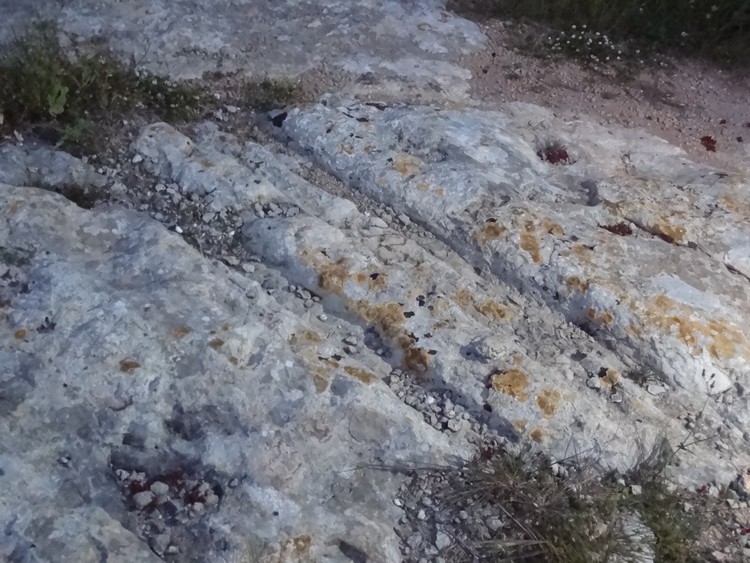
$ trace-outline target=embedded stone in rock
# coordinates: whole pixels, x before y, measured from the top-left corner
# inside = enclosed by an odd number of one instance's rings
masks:
[[[716,394],[748,381],[750,374],[750,231],[749,179],[702,167],[688,160],[681,150],[639,131],[607,129],[585,120],[564,123],[547,110],[527,104],[506,104],[501,111],[455,110],[397,106],[378,109],[366,104],[329,99],[329,103],[290,111],[281,131],[344,182],[423,225],[478,268],[488,264],[493,273],[546,304],[637,363],[646,363],[674,384],[699,395]],[[564,168],[541,161],[535,153],[546,138],[562,144],[572,161]],[[630,236],[604,227],[625,222],[637,228]],[[595,180],[600,204],[592,207],[590,185]]]
[[[380,379],[390,368],[372,356],[322,362],[355,327],[338,318],[339,328],[287,311],[250,279],[202,256],[176,235],[141,213],[119,209],[85,211],[49,191],[0,185],[0,303],[0,366],[0,457],[1,461],[0,518],[5,531],[0,552],[43,561],[98,561],[104,551],[114,562],[159,561],[148,545],[191,562],[244,558],[252,545],[267,545],[270,554],[296,547],[312,560],[340,557],[339,542],[345,541],[375,560],[397,560],[399,540],[391,528],[399,513],[391,502],[403,478],[368,467],[389,462],[447,463],[452,455],[470,456],[470,445],[454,435],[451,440],[423,423],[420,416],[392,395]],[[152,523],[169,519],[169,532]]]

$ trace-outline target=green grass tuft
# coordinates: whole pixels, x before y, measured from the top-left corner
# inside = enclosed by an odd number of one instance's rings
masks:
[[[106,53],[66,53],[61,45],[57,28],[51,22],[36,23],[26,34],[0,47],[0,113],[8,127],[38,126],[42,124],[49,140],[57,137],[57,144],[67,148],[76,147],[83,149],[94,144],[95,124],[100,120],[120,116],[135,108],[150,110],[160,118],[172,121],[183,121],[197,116],[206,101],[206,95],[187,83],[176,84],[158,76],[136,71],[134,63],[125,64]]]

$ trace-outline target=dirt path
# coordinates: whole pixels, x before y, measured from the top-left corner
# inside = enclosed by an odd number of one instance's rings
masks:
[[[529,34],[537,43],[545,37],[544,30],[494,21],[479,24],[489,39],[483,51],[462,58],[460,64],[473,72],[471,96],[489,107],[505,101],[523,101],[551,108],[565,118],[587,113],[604,123],[643,129],[683,148],[694,160],[725,169],[750,168],[750,74],[731,73],[697,62],[664,60],[661,64],[633,66],[628,72],[610,67],[597,70],[567,59],[533,56],[533,51],[540,48],[539,43],[523,48],[518,46]],[[708,151],[700,139],[708,136],[716,140],[715,151]]]

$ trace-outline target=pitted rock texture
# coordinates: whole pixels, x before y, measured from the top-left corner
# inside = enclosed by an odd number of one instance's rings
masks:
[[[479,27],[444,10],[442,0],[265,2],[0,0],[0,43],[39,15],[55,21],[65,37],[85,49],[104,38],[114,53],[152,72],[175,78],[197,78],[221,100],[220,77],[285,77],[337,92],[263,116],[234,106],[232,126],[223,118],[181,129],[155,122],[93,165],[13,135],[0,150],[0,557],[15,562],[93,562],[400,561],[405,553],[416,562],[453,552],[447,532],[423,540],[417,529],[431,530],[417,507],[432,504],[430,479],[411,491],[402,468],[420,466],[455,468],[479,452],[527,448],[552,457],[559,472],[583,451],[604,469],[628,469],[668,442],[668,479],[689,487],[744,482],[750,467],[748,384],[750,365],[750,182],[745,175],[695,164],[679,149],[640,131],[603,127],[587,119],[563,120],[539,106],[468,99],[470,71],[457,62],[486,43]]]
[[[128,0],[115,3],[98,0],[78,0],[51,5],[45,0],[36,0],[20,3],[15,0],[0,0],[0,12],[10,18],[0,28],[1,43],[39,14],[56,22],[63,31],[85,40],[106,38],[116,52],[137,62],[143,68],[175,78],[200,78],[207,72],[239,73],[253,77],[291,77],[319,67],[352,74],[352,89],[366,90],[374,86],[398,92],[404,90],[429,96],[430,92],[459,98],[465,96],[471,72],[451,62],[482,45],[486,38],[475,24],[446,11],[441,0],[421,0],[413,2],[353,0],[293,1],[266,4],[248,0],[215,3],[197,2],[193,0]]]
[[[421,224],[478,268],[485,268],[545,303],[620,352],[656,370],[666,381],[698,395],[723,393],[736,385],[747,386],[750,370],[750,275],[750,250],[748,180],[694,165],[681,151],[656,138],[637,131],[611,131],[587,121],[563,122],[540,107],[513,103],[496,112],[404,107],[384,108],[366,104],[339,104],[334,101],[290,112],[281,130],[334,174],[373,199],[386,202]],[[566,158],[553,164],[547,151],[562,146]]]
[[[596,451],[605,465],[626,470],[665,435],[676,437],[684,432],[684,409],[700,411],[721,428],[722,435],[736,445],[717,455],[714,445],[696,453],[689,479],[699,482],[719,473],[731,479],[746,458],[735,454],[742,448],[745,416],[741,408],[729,416],[730,406],[713,401],[706,407],[705,393],[668,383],[670,402],[656,397],[654,380],[650,389],[622,376],[634,368],[628,357],[623,360],[570,323],[543,304],[527,300],[513,288],[474,268],[483,264],[460,258],[426,235],[430,243],[392,227],[380,217],[350,207],[286,169],[283,182],[274,176],[284,170],[283,162],[252,142],[241,143],[227,134],[196,143],[164,123],[145,127],[135,144],[146,168],[190,191],[203,193],[208,206],[229,205],[243,217],[241,237],[246,248],[266,265],[278,270],[284,278],[318,296],[326,313],[359,325],[366,334],[366,343],[394,368],[404,371],[425,388],[449,391],[459,405],[504,439],[539,442],[549,453],[562,459],[572,451]],[[399,199],[393,195],[395,208],[430,228],[418,205],[398,207]],[[442,163],[447,171],[471,166],[468,159],[446,157]],[[319,357],[310,364],[316,370],[331,358]],[[500,222],[486,222],[483,228],[492,234]],[[444,232],[437,232],[450,246],[454,241]],[[330,213],[320,212],[320,202],[325,202]],[[243,199],[235,197],[242,185]],[[293,132],[294,112],[288,130]],[[631,420],[643,423],[633,429]],[[352,182],[354,171],[344,177]],[[367,159],[359,170],[367,171]],[[437,205],[429,211],[437,216]],[[740,397],[734,407],[747,399]]]
[[[399,551],[389,521],[398,515],[390,499],[400,484],[399,478],[367,465],[417,459],[432,463],[470,455],[467,443],[448,439],[422,422],[419,415],[396,398],[377,377],[390,369],[373,354],[348,355],[342,352],[346,324],[325,325],[313,315],[297,316],[283,309],[259,284],[221,265],[208,262],[176,235],[142,214],[118,209],[84,211],[60,196],[36,189],[2,185],[2,274],[2,399],[0,403],[1,461],[3,488],[0,516],[5,531],[0,547],[20,561],[156,560],[155,556],[132,534],[143,533],[156,552],[179,561],[212,561],[239,556],[255,545],[279,554],[292,549],[313,559],[344,560],[337,545],[342,540],[378,559],[393,561]],[[179,519],[177,508],[166,510],[160,503],[178,500],[202,516]],[[152,488],[155,481],[167,481],[167,491]]]

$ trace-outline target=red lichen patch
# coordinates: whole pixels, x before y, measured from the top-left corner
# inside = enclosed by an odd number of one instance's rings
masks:
[[[673,225],[665,221],[658,221],[652,228],[654,233],[660,238],[668,243],[680,245],[685,243],[685,239],[686,231],[685,227]]]
[[[318,286],[322,289],[338,295],[343,294],[344,289],[344,285],[350,278],[350,274],[345,259],[340,259],[336,261],[330,261],[318,266]]]
[[[529,378],[527,374],[519,369],[511,368],[511,369],[491,374],[490,378],[490,382],[494,390],[510,396],[522,402],[528,400],[529,395],[528,391],[529,383]]]
[[[21,340],[25,339],[28,334],[28,330],[25,328],[20,328],[14,332],[14,338]]]
[[[345,366],[344,369],[345,372],[356,379],[365,384],[369,384],[376,379],[376,375],[370,371],[359,368],[352,366]]]
[[[576,291],[580,293],[584,293],[588,290],[589,286],[589,282],[581,279],[575,276],[570,276],[566,281],[566,285],[571,292]]]
[[[711,136],[708,135],[701,137],[700,142],[708,152],[716,152],[716,148],[717,142],[715,138]]]
[[[520,233],[520,247],[530,255],[534,263],[538,264],[542,263],[542,256],[541,256],[539,243],[535,235],[535,229],[533,221],[526,221],[523,228]]]
[[[209,341],[209,345],[212,349],[217,350],[221,348],[224,345],[225,341],[219,337],[215,337]]]
[[[610,390],[622,382],[622,377],[620,373],[616,370],[612,368],[602,368],[602,369],[599,375],[599,381],[603,388]]]
[[[500,238],[503,234],[507,232],[507,228],[494,220],[488,220],[484,226],[474,233],[474,238],[481,244]]]
[[[559,143],[554,142],[548,144],[537,151],[537,155],[541,160],[549,162],[551,164],[570,164],[570,157],[565,147]]]
[[[550,418],[555,414],[559,407],[561,395],[557,390],[545,389],[538,394],[536,400],[537,405],[542,412],[545,418]]]
[[[121,372],[128,373],[132,373],[136,368],[142,367],[140,363],[134,360],[130,359],[124,359],[119,362],[119,367]]]
[[[544,437],[544,430],[540,427],[537,426],[532,429],[529,434],[532,439],[538,443],[543,441]]]
[[[633,234],[633,229],[627,224],[622,222],[617,224],[607,225],[598,225],[599,227],[619,236],[629,236]]]
[[[392,168],[400,173],[405,178],[412,177],[417,174],[422,170],[422,161],[408,154],[398,154],[393,160],[391,164]]]
[[[182,326],[183,327],[178,327],[172,330],[171,332],[173,336],[179,339],[183,338],[192,332],[192,329],[188,327]]]

